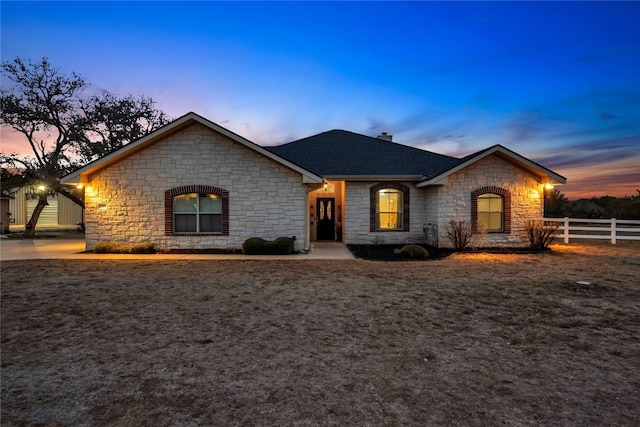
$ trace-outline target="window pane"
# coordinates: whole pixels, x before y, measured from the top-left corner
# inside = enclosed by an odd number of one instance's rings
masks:
[[[502,197],[497,197],[491,200],[491,212],[502,212],[502,207],[503,201]]]
[[[197,230],[196,225],[197,217],[194,213],[193,215],[189,214],[175,214],[174,217],[174,224],[175,232],[196,232]]]
[[[478,198],[478,211],[481,212],[488,212],[490,207],[490,202],[488,198],[481,196],[479,197]]]
[[[211,194],[204,194],[200,196],[200,212],[211,213],[222,213],[222,200],[218,196]]]
[[[402,194],[400,191],[392,189],[383,189],[378,192],[378,212],[400,212],[402,205]]]
[[[399,214],[393,213],[382,213],[378,215],[378,229],[395,229],[399,228]]]
[[[197,212],[197,194],[182,194],[174,197],[174,213],[193,213]]]
[[[478,211],[489,212],[502,212],[502,197],[496,194],[491,193],[487,193],[482,195],[478,197]]]
[[[222,229],[221,222],[222,219],[220,214],[200,214],[200,232],[221,232]]]
[[[392,189],[383,189],[378,191],[378,207],[377,205],[378,212],[397,212],[401,209],[402,201],[402,194],[400,191]]]
[[[490,229],[490,221],[489,214],[487,213],[482,213],[478,212],[478,221],[479,225],[483,227],[486,231]]]
[[[489,225],[488,229],[491,230],[501,230],[502,228],[502,214],[500,213],[490,213],[489,216]]]

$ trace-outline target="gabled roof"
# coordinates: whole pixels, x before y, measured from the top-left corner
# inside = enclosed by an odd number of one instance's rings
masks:
[[[422,187],[432,185],[437,185],[445,183],[449,175],[454,173],[482,159],[494,154],[502,158],[539,177],[540,183],[559,184],[566,184],[566,178],[510,150],[503,146],[498,144],[467,156],[461,159],[447,168],[435,174],[426,177],[415,187]]]
[[[326,178],[335,179],[341,178],[360,179],[403,179],[418,180],[427,175],[435,174],[456,164],[459,159],[356,133],[340,130],[332,130],[278,146],[266,147],[271,151],[293,162]]]
[[[93,162],[66,176],[61,179],[62,184],[81,183],[89,182],[89,176],[109,166],[114,164],[135,153],[142,150],[151,145],[196,123],[200,124],[231,139],[236,142],[265,156],[301,174],[304,183],[321,183],[323,178],[310,171],[250,141],[194,113],[190,112],[153,132]]]

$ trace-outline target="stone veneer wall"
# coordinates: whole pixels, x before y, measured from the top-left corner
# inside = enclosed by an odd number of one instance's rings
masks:
[[[198,124],[181,131],[95,174],[85,189],[85,217],[87,249],[92,249],[100,241],[112,241],[129,243],[154,242],[158,248],[179,249],[239,248],[245,239],[255,236],[271,240],[281,236],[297,236],[297,250],[305,247],[305,222],[307,215],[306,187],[300,174],[226,137]],[[229,192],[229,236],[165,235],[164,195],[166,190],[189,185],[202,185],[218,187]]]
[[[345,186],[345,213],[344,240],[346,244],[371,244],[375,243],[386,244],[419,243],[423,243],[424,239],[423,226],[427,221],[425,208],[427,191],[415,188],[415,184],[411,182],[402,182],[410,190],[410,223],[408,232],[400,231],[370,231],[370,188],[382,182],[360,182],[346,181]]]
[[[451,219],[471,221],[471,193],[478,188],[490,186],[498,187],[508,190],[511,194],[511,234],[495,233],[487,233],[483,242],[476,243],[481,247],[514,247],[527,245],[526,237],[524,233],[524,220],[531,218],[538,219],[542,218],[543,210],[540,184],[535,176],[517,167],[511,163],[495,155],[492,155],[477,162],[464,169],[449,176],[447,184],[438,187],[439,197],[438,211],[439,239],[439,247],[452,247],[451,243],[446,236],[445,226]]]

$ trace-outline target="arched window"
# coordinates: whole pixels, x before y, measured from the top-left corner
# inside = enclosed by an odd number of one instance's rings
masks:
[[[478,225],[488,232],[499,232],[503,230],[503,198],[499,195],[492,193],[487,193],[482,195],[478,196],[478,217],[477,221]]]
[[[478,230],[482,229],[489,233],[504,233],[509,234],[511,231],[511,195],[509,191],[498,187],[483,187],[473,192],[471,196],[471,202],[472,210],[471,215],[473,224],[476,226]]]
[[[187,186],[165,191],[165,235],[203,234],[212,235],[228,235],[228,192],[214,186]]]
[[[409,231],[409,188],[403,184],[393,183],[382,183],[371,187],[370,191],[371,207],[370,231]]]
[[[386,188],[377,191],[376,215],[376,228],[382,230],[396,230],[402,228],[403,221],[402,220],[402,192],[395,189]]]

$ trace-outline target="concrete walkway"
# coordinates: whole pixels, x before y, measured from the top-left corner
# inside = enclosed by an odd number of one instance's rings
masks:
[[[307,254],[280,256],[233,255],[191,254],[104,254],[82,253],[85,249],[85,242],[81,239],[1,239],[0,244],[0,261],[39,259],[149,259],[214,260],[295,260],[330,259],[334,260],[341,259],[354,259],[353,255],[344,244],[336,242],[312,242],[312,250]]]

